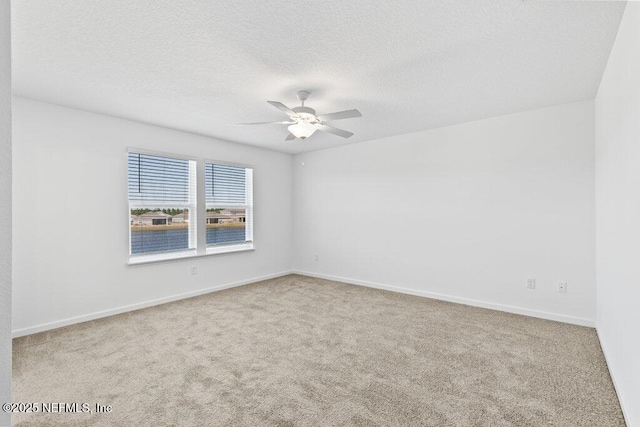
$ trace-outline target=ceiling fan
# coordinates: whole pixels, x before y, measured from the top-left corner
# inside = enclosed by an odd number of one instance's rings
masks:
[[[285,139],[287,141],[292,140],[296,138],[305,139],[311,136],[318,130],[326,132],[346,138],[352,137],[353,133],[325,124],[329,121],[360,117],[363,115],[356,109],[326,114],[317,115],[315,110],[304,105],[305,101],[309,97],[310,92],[302,90],[297,92],[297,96],[302,105],[294,108],[290,108],[279,102],[273,101],[266,101],[270,104],[282,111],[290,117],[288,121],[250,123],[242,123],[238,125],[250,125],[279,124],[286,125],[289,133]]]

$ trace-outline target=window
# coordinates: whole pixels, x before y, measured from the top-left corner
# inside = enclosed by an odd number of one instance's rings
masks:
[[[128,194],[130,218],[130,256],[154,253],[192,250],[196,249],[196,226],[188,217],[196,211],[195,201],[196,161],[130,152],[128,156]]]
[[[252,218],[252,169],[206,162],[205,167],[206,230],[206,240],[207,246],[226,245],[253,241]]]
[[[253,191],[253,169],[244,167],[164,155],[138,152],[128,152],[128,178],[129,234],[130,240],[129,263],[136,263],[253,249]]]

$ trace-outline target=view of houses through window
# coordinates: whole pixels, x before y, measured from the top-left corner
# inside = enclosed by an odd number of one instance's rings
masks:
[[[153,209],[147,208],[131,209],[131,254],[141,254],[153,252],[159,252],[189,249],[189,231],[188,216],[189,209],[169,208],[157,208]]]

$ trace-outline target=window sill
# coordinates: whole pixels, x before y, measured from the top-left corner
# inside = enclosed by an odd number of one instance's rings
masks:
[[[255,250],[253,243],[245,243],[243,244],[218,246],[214,247],[208,247],[205,254],[199,254],[194,250],[168,253],[144,255],[131,256],[128,261],[128,265],[131,266],[170,261],[196,258],[222,254],[249,251]]]
[[[205,256],[208,255],[212,255],[228,253],[239,252],[245,251],[254,250],[253,242],[247,242],[249,243],[233,244],[227,245],[213,246],[207,247]]]

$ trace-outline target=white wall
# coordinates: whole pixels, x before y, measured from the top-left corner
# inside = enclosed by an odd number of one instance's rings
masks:
[[[12,268],[11,231],[11,216],[12,210],[11,201],[11,168],[12,164],[11,141],[11,102],[10,5],[10,1],[0,1],[0,243],[0,387],[0,403],[11,402],[11,350],[11,274]],[[0,410],[0,425],[10,425],[10,415]]]
[[[181,132],[14,97],[14,193],[14,256],[13,329],[16,336],[54,327],[96,315],[110,314],[122,308],[227,284],[250,281],[291,270],[292,242],[290,222],[292,213],[291,184],[291,156]],[[127,181],[126,147],[132,147],[247,164],[254,166],[255,218],[254,229],[255,251],[127,267],[128,252]],[[190,275],[191,265],[199,267],[197,276]]]
[[[629,425],[640,426],[640,286],[640,67],[640,3],[628,2],[613,49],[596,98],[596,117],[597,269],[597,299],[598,303],[597,326],[602,346]]]
[[[584,102],[532,111],[294,156],[294,268],[299,271],[369,285],[401,288],[408,292],[593,326],[595,314],[594,102]],[[555,292],[558,280],[568,281],[568,294]],[[528,290],[524,284],[529,277],[537,278],[537,290]]]

